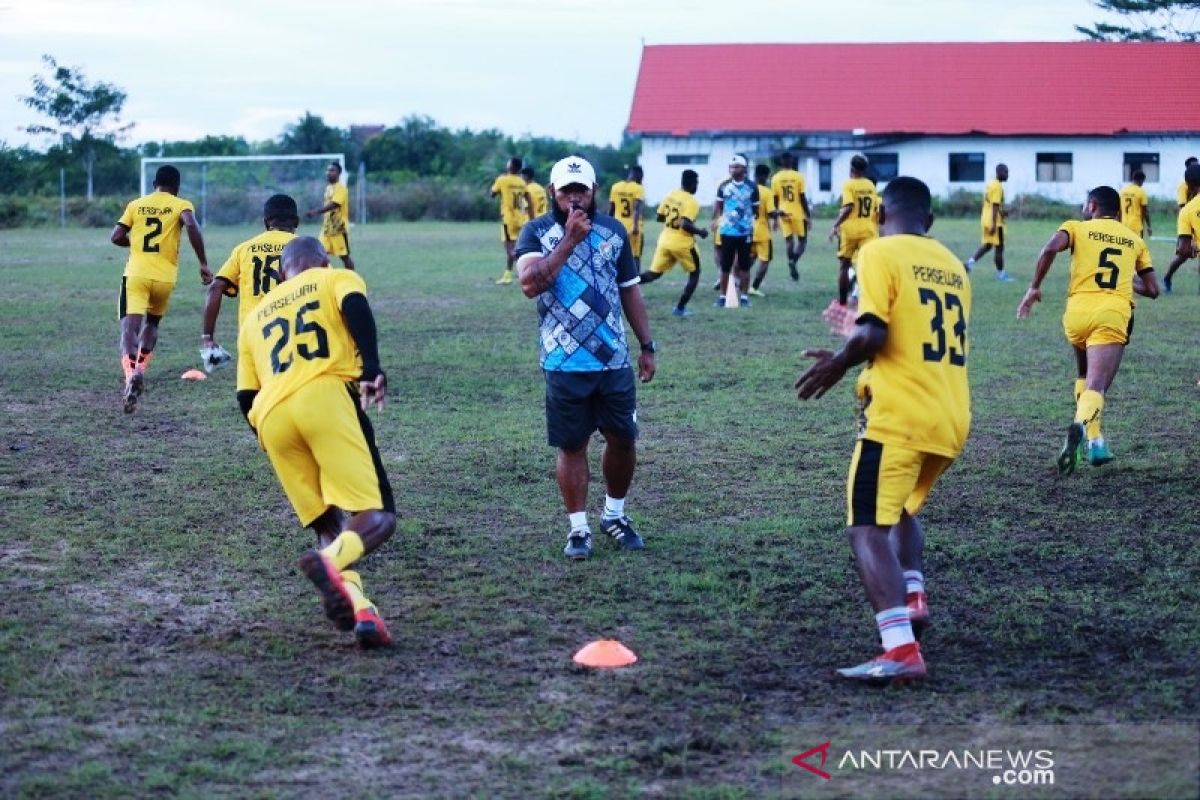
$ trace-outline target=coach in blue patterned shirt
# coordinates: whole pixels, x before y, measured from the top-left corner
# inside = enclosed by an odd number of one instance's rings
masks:
[[[586,448],[594,431],[600,430],[606,441],[602,464],[607,491],[600,527],[625,551],[645,548],[625,513],[625,499],[635,470],[637,434],[636,391],[622,317],[627,320],[639,342],[638,377],[645,383],[655,374],[655,348],[626,229],[618,220],[595,212],[595,170],[585,159],[574,156],[559,160],[551,170],[549,190],[552,200],[550,212],[524,225],[515,248],[520,284],[526,297],[536,298],[540,324],[541,362],[546,381],[546,415],[549,445],[558,448],[556,477],[571,524],[565,555],[573,559],[588,559],[592,550],[586,507],[589,472]]]
[[[757,185],[747,179],[747,159],[738,153],[731,157],[729,168],[730,178],[719,184],[713,211],[712,230],[720,234],[718,249],[720,271],[719,296],[715,304],[719,307],[724,307],[727,284],[736,265],[736,273],[731,277],[737,282],[740,306],[750,306],[749,296],[752,234],[759,203],[759,193]]]

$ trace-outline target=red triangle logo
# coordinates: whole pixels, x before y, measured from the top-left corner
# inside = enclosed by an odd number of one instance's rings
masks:
[[[807,763],[806,759],[815,754],[820,752],[820,766],[823,768],[827,760],[828,750],[832,742],[828,741],[792,758],[792,763],[809,771],[827,780],[831,779],[830,773],[824,771],[824,770]]]

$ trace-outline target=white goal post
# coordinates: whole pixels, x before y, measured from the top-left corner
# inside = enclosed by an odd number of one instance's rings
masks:
[[[348,183],[344,153],[322,153],[320,154],[284,155],[143,157],[140,162],[140,192],[143,197],[152,185],[154,172],[160,165],[169,164],[179,167],[184,177],[180,192],[194,199],[200,224],[204,225],[208,219],[209,167],[236,164],[258,165],[283,164],[290,162],[321,162],[325,165],[336,161],[342,168],[341,183]],[[265,192],[287,191],[287,184],[301,180],[310,182],[315,186],[324,181],[324,170],[313,170],[311,175],[302,167],[300,171],[286,180],[275,181],[269,178],[265,183],[259,184]]]

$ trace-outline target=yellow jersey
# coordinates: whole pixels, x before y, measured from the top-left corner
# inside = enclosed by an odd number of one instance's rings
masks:
[[[1121,211],[1121,222],[1140,236],[1143,232],[1145,213],[1148,204],[1148,197],[1143,188],[1134,183],[1129,183],[1120,189]]]
[[[189,201],[164,191],[156,191],[130,202],[119,219],[119,224],[127,228],[130,250],[124,272],[126,277],[137,277],[174,284],[177,280],[179,247],[183,225],[181,217],[183,212],[194,212],[193,206]]]
[[[663,217],[664,226],[657,243],[664,247],[673,248],[693,246],[695,237],[681,227],[684,218],[695,224],[700,208],[699,202],[692,193],[680,188],[672,191],[661,201],[656,211],[657,215]]]
[[[349,198],[347,186],[340,181],[327,184],[324,193],[324,204],[336,203],[338,207],[324,213],[322,235],[328,237],[345,234],[349,220]]]
[[[609,192],[609,198],[614,207],[614,217],[622,222],[628,232],[632,232],[635,218],[637,214],[637,203],[644,203],[645,191],[641,184],[634,181],[619,181],[614,184]]]
[[[236,246],[215,277],[226,279],[231,285],[223,291],[229,297],[239,297],[238,319],[239,331],[247,316],[260,299],[282,280],[279,270],[282,248],[295,237],[295,233],[279,230],[268,230]]]
[[[523,223],[528,219],[524,198],[526,190],[526,184],[523,178],[518,175],[507,173],[496,178],[491,187],[491,193],[499,195],[500,205],[500,214],[502,221],[517,222]]]
[[[1118,297],[1133,305],[1132,283],[1135,272],[1141,272],[1151,267],[1150,256],[1142,239],[1113,218],[1099,218],[1085,221],[1070,220],[1064,223],[1058,228],[1068,236],[1072,255],[1068,288],[1068,306],[1073,298]]]
[[[894,235],[871,240],[859,250],[858,277],[860,289],[859,316],[871,315],[887,325],[887,340],[861,374],[857,386],[861,412],[861,438],[952,458],[957,457],[967,437],[971,418],[967,365],[971,286],[963,264],[945,246],[928,236]]]
[[[253,308],[239,332],[237,390],[258,390],[248,418],[256,430],[272,409],[310,381],[323,376],[334,376],[348,382],[357,380],[362,372],[362,360],[341,312],[342,301],[352,293],[366,294],[366,286],[361,276],[351,270],[311,268],[276,286]]]
[[[1003,227],[1005,221],[1003,213],[1004,195],[1002,182],[997,179],[993,179],[986,184],[980,219],[983,228],[990,228],[993,221],[993,206],[999,207],[996,219],[997,228]]]
[[[1186,205],[1189,201],[1189,188],[1186,181],[1181,181],[1177,189],[1177,205],[1182,206]]]
[[[778,172],[772,177],[770,185],[776,196],[779,210],[787,213],[794,223],[803,223],[806,219],[800,197],[805,193],[805,180],[803,175],[796,170],[786,169]]]
[[[752,241],[766,241],[771,238],[770,223],[770,215],[778,209],[778,199],[774,189],[759,185],[760,201],[757,209],[752,237]]]
[[[531,218],[541,216],[548,212],[549,208],[548,196],[544,187],[537,183],[531,181],[526,184],[526,190],[531,198],[533,203],[533,208],[530,214]]]
[[[874,184],[866,178],[851,178],[842,185],[841,206],[851,206],[850,215],[841,223],[840,230],[843,237],[854,239],[877,235],[876,209],[879,201]]]
[[[1194,197],[1180,209],[1177,219],[1177,236],[1190,236],[1194,246],[1200,245],[1200,194]]]

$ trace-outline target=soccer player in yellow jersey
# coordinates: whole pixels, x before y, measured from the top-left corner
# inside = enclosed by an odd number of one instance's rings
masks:
[[[1120,222],[1120,195],[1113,187],[1101,186],[1090,191],[1083,209],[1085,221],[1070,220],[1063,223],[1043,248],[1037,260],[1034,278],[1016,312],[1019,319],[1027,318],[1034,304],[1041,300],[1040,286],[1059,252],[1070,249],[1071,257],[1067,302],[1062,322],[1065,336],[1073,348],[1079,373],[1075,382],[1076,412],[1056,463],[1061,475],[1073,472],[1082,454],[1095,467],[1114,460],[1100,429],[1105,396],[1114,378],[1133,327],[1133,292],[1152,298],[1159,296],[1158,286],[1145,243]]]
[[[773,255],[772,226],[777,229],[779,216],[778,205],[778,198],[774,189],[769,187],[769,179],[770,167],[766,164],[758,164],[755,168],[754,182],[759,186],[760,198],[753,229],[751,245],[751,257],[758,262],[758,267],[752,280],[748,294],[759,298],[766,297],[760,288],[768,271]]]
[[[365,596],[360,575],[349,568],[392,536],[396,520],[394,500],[366,412],[372,404],[382,410],[387,382],[379,363],[376,330],[363,279],[350,270],[328,270],[328,256],[317,239],[299,236],[284,246],[280,269],[283,282],[268,292],[247,317],[238,337],[238,403],[266,453],[302,525],[314,530],[318,547],[303,553],[298,566],[318,589],[326,614],[340,630],[353,630],[359,645],[366,648],[389,645],[390,636],[374,605]]]
[[[1200,163],[1191,163],[1185,171],[1184,184],[1188,201],[1181,206],[1177,219],[1177,244],[1176,253],[1169,266],[1163,281],[1163,286],[1166,293],[1171,293],[1173,289],[1172,282],[1175,272],[1188,260],[1196,256],[1200,242],[1200,205],[1197,201],[1200,197]]]
[[[859,301],[857,322],[840,351],[806,350],[803,354],[817,360],[795,383],[799,399],[819,398],[858,363],[869,363],[858,378],[859,437],[851,462],[847,487],[848,535],[860,577],[873,609],[885,652],[860,666],[838,670],[847,679],[882,683],[923,678],[927,672],[917,640],[930,621],[923,572],[923,530],[916,518],[935,482],[960,453],[968,434],[971,416],[967,368],[971,289],[964,265],[945,247],[926,234],[932,223],[930,189],[916,178],[896,177],[884,188],[880,218],[882,237],[864,244],[859,255]]]
[[[323,215],[323,225],[320,240],[328,254],[340,256],[344,267],[351,270],[356,269],[351,256],[348,236],[349,216],[349,196],[347,186],[341,181],[342,165],[336,161],[329,164],[326,171],[327,184],[323,196],[324,204],[319,208],[307,211],[305,216],[310,218],[319,214]]]
[[[263,216],[264,232],[236,246],[208,289],[203,310],[200,352],[207,372],[230,361],[228,353],[213,338],[223,296],[239,297],[238,320],[239,330],[252,309],[265,294],[282,280],[279,268],[283,247],[294,238],[299,222],[297,204],[293,198],[285,194],[276,194],[264,203]]]
[[[1135,170],[1131,176],[1132,180],[1120,190],[1121,206],[1121,222],[1131,229],[1136,234],[1144,239],[1152,236],[1152,228],[1149,210],[1149,199],[1143,187],[1146,176],[1142,170]]]
[[[530,219],[536,218],[549,212],[549,202],[547,193],[544,187],[537,183],[535,179],[535,171],[530,167],[524,167],[521,171],[521,175],[526,185],[528,215]]]
[[[839,262],[838,291],[840,304],[846,305],[851,289],[850,267],[860,248],[878,235],[876,209],[879,199],[873,182],[865,177],[870,163],[863,155],[854,155],[850,162],[850,179],[843,184],[841,196],[841,209],[831,228],[829,238],[840,240],[837,255]]]
[[[1195,190],[1190,188],[1185,178],[1180,183],[1177,188],[1177,206],[1181,209],[1189,200],[1193,195]],[[1200,160],[1195,157],[1188,157],[1185,161],[1185,173],[1188,168],[1196,164],[1200,164]]]
[[[808,232],[811,228],[812,218],[805,190],[805,178],[796,168],[796,155],[785,151],[780,158],[782,169],[775,173],[771,181],[771,187],[775,194],[780,213],[778,220],[778,225],[785,235],[789,272],[793,281],[799,281],[797,263],[806,250]]]
[[[124,378],[123,401],[125,413],[132,413],[144,389],[145,374],[157,342],[159,324],[165,315],[177,280],[179,247],[181,230],[186,229],[189,241],[198,259],[201,282],[207,286],[213,279],[207,264],[202,234],[190,202],[178,197],[181,178],[178,168],[165,164],[157,170],[154,181],[155,191],[129,203],[111,233],[110,242],[130,250],[123,276],[118,311],[120,320],[122,365]]]
[[[701,206],[695,196],[698,186],[698,173],[689,169],[681,173],[681,188],[670,192],[657,207],[656,214],[658,220],[665,225],[659,236],[650,270],[641,273],[639,281],[643,284],[652,283],[671,270],[677,262],[687,274],[687,282],[678,302],[672,313],[678,317],[687,317],[695,313],[686,308],[698,284],[700,276],[700,261],[694,237],[707,238],[707,231],[695,225]]]
[[[634,164],[628,169],[626,180],[615,183],[609,191],[609,205],[608,214],[621,221],[629,236],[635,265],[640,272],[644,241],[644,234],[642,226],[642,218],[645,196],[645,191],[642,185],[643,175],[643,168]]]
[[[973,256],[966,261],[968,272],[979,259],[994,247],[994,263],[997,271],[996,278],[1002,282],[1009,282],[1013,280],[1005,270],[1004,256],[1005,248],[1005,225],[1007,214],[1004,204],[1003,184],[1007,181],[1009,173],[1007,166],[1002,163],[995,167],[995,178],[986,185],[980,220],[981,228],[981,244]]]
[[[507,162],[506,173],[497,177],[493,183],[490,192],[492,197],[498,197],[501,222],[501,238],[506,258],[505,270],[496,282],[499,286],[513,283],[514,246],[521,229],[528,220],[527,208],[528,204],[526,182],[520,175],[523,165],[521,158],[513,157]]]

